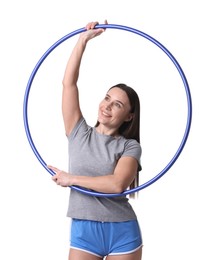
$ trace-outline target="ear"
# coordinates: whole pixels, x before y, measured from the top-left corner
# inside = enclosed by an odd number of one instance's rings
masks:
[[[134,115],[133,113],[130,113],[126,119],[125,118],[125,122],[128,122],[132,120]]]

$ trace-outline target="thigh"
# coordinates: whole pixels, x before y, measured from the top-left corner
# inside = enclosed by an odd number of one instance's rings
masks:
[[[101,223],[95,221],[81,220],[75,220],[75,218],[72,222],[71,229],[70,248],[76,250],[90,254],[97,257],[102,258],[102,257],[107,254],[104,252],[103,243],[103,237],[101,237],[101,231],[100,233],[101,227]]]
[[[141,260],[142,258],[142,247],[140,248],[136,251],[132,253],[128,254],[116,255],[111,255],[107,256],[106,260]]]
[[[69,256],[68,260],[101,260],[104,258],[101,258],[92,254],[85,252],[80,250],[74,249],[71,248],[69,252]]]
[[[113,256],[123,255],[127,255],[131,254],[135,252],[142,247],[142,237],[138,222],[136,220],[132,221],[123,222],[115,223],[110,223],[109,229],[105,232],[110,234],[109,239],[110,240],[109,245],[109,251],[108,255]]]

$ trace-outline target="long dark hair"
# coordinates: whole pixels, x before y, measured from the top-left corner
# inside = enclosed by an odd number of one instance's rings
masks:
[[[126,84],[121,83],[111,87],[109,90],[116,87],[122,89],[127,95],[130,103],[131,109],[130,113],[133,113],[133,116],[131,120],[123,123],[120,127],[119,130],[119,134],[126,138],[127,139],[135,139],[139,144],[140,142],[140,103],[138,95],[134,89],[126,85]],[[130,186],[130,189],[137,187],[139,184],[139,172],[141,169],[140,165],[138,168],[137,174]],[[130,194],[130,197],[134,197],[134,194]],[[100,125],[97,121],[96,126]]]

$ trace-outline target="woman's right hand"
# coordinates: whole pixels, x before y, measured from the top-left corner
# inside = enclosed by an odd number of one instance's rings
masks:
[[[65,129],[66,134],[68,137],[70,133],[82,116],[82,113],[80,107],[79,101],[79,97],[77,83],[79,75],[79,71],[82,57],[87,43],[89,40],[99,35],[105,31],[105,29],[101,28],[94,29],[98,22],[91,22],[86,25],[86,31],[80,34],[80,36],[71,54],[66,67],[64,76],[63,81],[62,106],[62,110]],[[107,24],[107,21],[104,22]]]
[[[82,33],[80,37],[84,38],[87,42],[88,41],[91,39],[96,37],[97,36],[98,36],[104,32],[106,30],[103,28],[99,28],[95,29],[95,26],[99,24],[98,22],[91,22],[89,23],[85,26],[86,30],[86,31]],[[105,24],[108,24],[107,20],[105,20]]]

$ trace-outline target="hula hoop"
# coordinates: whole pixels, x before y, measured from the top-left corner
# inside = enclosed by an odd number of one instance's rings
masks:
[[[150,180],[139,186],[130,190],[127,190],[122,193],[118,194],[112,193],[102,193],[91,191],[81,187],[74,186],[69,187],[80,192],[91,196],[104,197],[115,197],[125,195],[139,191],[149,186],[155,182],[159,179],[171,168],[178,158],[182,151],[186,143],[190,131],[192,116],[192,104],[190,91],[188,83],[183,71],[179,64],[173,55],[159,42],[147,34],[143,32],[127,26],[112,24],[104,24],[100,25],[97,25],[96,28],[106,28],[124,30],[129,32],[134,33],[143,37],[150,41],[161,49],[170,59],[174,64],[180,75],[183,82],[186,94],[187,100],[187,119],[185,131],[183,137],[179,146],[176,152],[173,157],[163,170]],[[59,45],[71,37],[72,37],[85,31],[85,28],[81,28],[70,33],[66,35],[60,39],[55,43],[45,52],[36,65],[32,72],[28,81],[24,97],[23,111],[24,123],[25,131],[30,145],[35,155],[44,168],[53,176],[55,173],[47,167],[47,165],[37,150],[34,143],[29,129],[28,116],[28,100],[31,87],[35,76],[39,68],[48,55]]]

